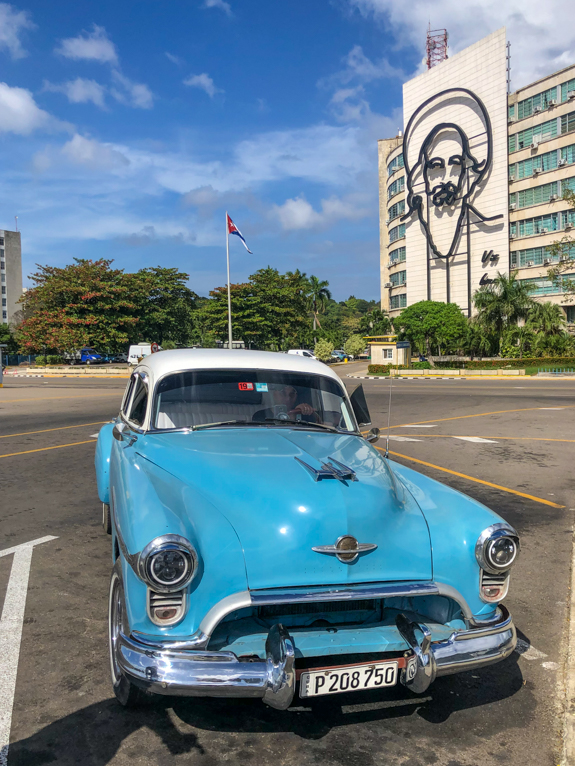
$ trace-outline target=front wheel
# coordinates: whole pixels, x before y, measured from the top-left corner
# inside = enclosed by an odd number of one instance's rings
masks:
[[[102,520],[103,528],[106,534],[110,535],[112,531],[112,526],[110,509],[110,505],[106,503],[102,503]]]
[[[137,707],[146,699],[146,695],[137,687],[122,673],[119,661],[119,644],[120,634],[129,632],[126,616],[124,592],[122,581],[120,560],[118,558],[112,572],[109,595],[109,642],[111,675],[114,693],[121,705],[125,707]]]

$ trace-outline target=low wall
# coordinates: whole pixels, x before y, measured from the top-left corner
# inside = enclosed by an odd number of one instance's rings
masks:
[[[480,370],[463,370],[457,369],[451,370],[447,369],[435,370],[418,370],[416,369],[402,370],[391,369],[389,374],[401,377],[469,377],[486,376],[490,377],[525,376],[525,369],[508,370],[504,369]]]

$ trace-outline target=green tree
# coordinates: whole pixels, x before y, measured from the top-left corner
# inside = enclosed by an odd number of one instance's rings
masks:
[[[138,297],[138,314],[139,318],[138,331],[141,337],[146,337],[162,345],[167,341],[172,341],[176,344],[187,345],[193,330],[192,316],[198,296],[186,285],[189,275],[172,268],[158,266],[142,269],[131,277],[135,287],[135,293]]]
[[[571,235],[565,234],[562,238],[549,245],[545,248],[547,256],[555,263],[547,271],[548,276],[554,285],[559,285],[567,300],[572,300],[575,293],[575,280],[565,274],[571,274],[575,264],[575,240]],[[572,211],[575,211],[575,191],[570,188],[569,181],[564,180],[562,183],[563,191],[562,199],[569,204]]]
[[[532,331],[541,332],[548,336],[561,334],[565,331],[566,325],[566,321],[565,316],[560,306],[549,301],[540,303],[540,302],[535,303],[530,312],[527,320],[527,324]]]
[[[457,347],[462,343],[467,331],[467,322],[456,304],[431,301],[421,301],[406,308],[394,321],[394,325],[399,331],[400,339],[407,338],[412,346],[428,356],[432,355],[432,349],[440,347],[439,337],[444,345],[444,351]]]
[[[361,317],[359,324],[359,329],[362,334],[372,336],[388,334],[392,332],[392,323],[387,313],[376,307],[371,309]]]
[[[518,320],[527,318],[534,305],[534,301],[530,294],[534,288],[530,285],[520,281],[517,277],[517,272],[512,272],[508,275],[498,273],[493,282],[483,286],[474,294],[473,301],[478,312],[477,321],[485,327],[494,331],[500,336],[509,326],[517,324]]]
[[[7,348],[2,349],[2,354],[13,354],[18,352],[18,343],[14,333],[8,324],[0,324],[0,344],[6,344]]]
[[[22,296],[24,320],[18,329],[21,347],[27,351],[46,350],[71,351],[86,344],[102,350],[117,350],[127,345],[137,332],[138,318],[137,312],[142,296],[138,293],[139,285],[133,281],[132,276],[111,267],[112,261],[104,259],[96,260],[74,259],[74,263],[65,267],[38,266],[38,271],[31,276],[35,286]]]
[[[516,354],[514,353],[509,356],[509,351],[504,350],[512,345],[517,349],[519,358],[523,358],[524,353],[530,349],[535,339],[535,334],[529,326],[513,326],[503,335],[502,346],[502,356],[505,358],[513,358]]]
[[[327,301],[331,299],[331,293],[328,288],[330,283],[325,280],[319,280],[316,276],[312,275],[308,279],[306,295],[309,310],[312,312],[313,318],[314,342],[316,342],[315,333],[318,326],[321,327],[318,317],[319,313],[324,313]]]
[[[315,345],[314,350],[314,354],[320,361],[326,362],[330,359],[334,348],[333,344],[328,341],[324,339],[320,339]]]
[[[498,337],[493,333],[488,331],[485,327],[478,323],[475,319],[470,319],[468,323],[465,336],[463,340],[463,349],[472,356],[491,356],[498,348]]]
[[[345,353],[351,356],[356,357],[360,355],[364,351],[366,346],[366,342],[364,337],[358,334],[349,337],[344,346]]]

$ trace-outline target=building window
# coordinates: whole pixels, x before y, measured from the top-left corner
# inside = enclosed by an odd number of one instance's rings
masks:
[[[6,287],[3,285],[1,288],[1,292],[4,296],[6,293]]]
[[[510,153],[530,146],[535,136],[542,140],[550,139],[556,136],[558,132],[557,125],[557,118],[553,119],[532,127],[519,132],[516,134],[509,136],[509,151]],[[561,132],[568,132],[562,129]],[[563,116],[561,119],[563,125]]]
[[[515,106],[514,104],[508,106],[508,118],[510,119],[514,117],[515,113]]]
[[[557,278],[554,282],[545,277],[521,280],[522,283],[532,285],[534,289],[529,293],[533,296],[549,295],[554,294],[559,294],[563,292],[562,279],[568,280],[570,283],[575,276],[575,274],[567,274]]]
[[[569,325],[574,324],[575,324],[575,306],[564,306],[563,308],[565,312],[566,316],[566,320]]]
[[[392,243],[404,237],[405,237],[405,224],[401,224],[389,230],[389,237],[390,243]]]
[[[567,133],[575,130],[575,112],[573,112],[568,114],[561,117],[561,134]]]
[[[3,319],[7,319],[7,311],[3,311],[2,313],[2,317]]]
[[[520,268],[528,266],[540,266],[545,265],[544,261],[548,260],[554,263],[558,262],[560,259],[559,255],[552,255],[547,247],[537,247],[510,252],[510,264],[511,268]],[[562,254],[575,259],[575,242],[570,246],[569,251],[565,250]]]
[[[391,206],[388,210],[388,220],[391,221],[400,216],[405,212],[405,202],[406,201],[402,200]]]
[[[403,285],[406,281],[406,270],[402,270],[391,275],[390,278],[390,282],[395,286]]]
[[[522,208],[530,206],[544,203],[549,201],[552,195],[559,196],[559,189],[558,182],[552,182],[546,184],[528,189],[518,192],[515,201],[518,208]]]
[[[4,243],[4,238],[2,237],[0,237],[0,246],[4,247],[5,241]]]
[[[509,171],[511,176],[518,180],[533,176],[533,171],[544,172],[558,168],[558,151],[554,150],[535,157],[530,158],[514,164],[510,166]]]
[[[5,270],[5,261],[0,261],[0,270]]]
[[[382,358],[385,359],[392,359],[393,357],[393,350],[391,349],[382,349]]]
[[[406,260],[406,250],[405,246],[392,250],[389,255],[390,260],[393,264],[407,261]]]
[[[388,164],[387,168],[388,172],[388,176],[392,174],[396,170],[404,167],[404,163],[403,154],[401,154],[396,157]]]
[[[559,230],[559,213],[553,213],[522,220],[518,222],[511,222],[510,229],[512,235],[522,237],[531,236],[535,234],[540,234]]]
[[[394,295],[390,297],[390,310],[393,310],[406,307],[407,303],[407,294],[401,294],[399,295]]]
[[[405,186],[405,176],[401,176],[401,177],[395,180],[388,188],[387,192],[387,196],[388,200],[392,197],[404,190]]]
[[[4,298],[2,300],[2,306],[7,306],[7,300],[8,299]]]
[[[3,283],[7,282],[6,281],[6,276],[5,274],[1,274],[0,277],[0,281]]]
[[[544,109],[548,108],[551,100],[557,100],[557,88],[553,87],[544,92],[519,102],[518,105],[518,120],[531,116],[537,108]]]

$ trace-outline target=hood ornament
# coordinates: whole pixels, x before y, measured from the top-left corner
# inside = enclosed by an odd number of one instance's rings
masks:
[[[334,478],[342,482],[347,480],[354,481],[358,481],[354,471],[340,462],[329,456],[327,463],[322,463],[319,470],[314,468],[299,458],[294,456],[296,461],[302,465],[312,476],[316,482],[328,478]]]
[[[377,549],[378,545],[374,544],[359,543],[352,535],[346,535],[339,537],[334,546],[318,546],[312,547],[313,552],[335,555],[340,562],[349,564],[355,561],[358,557],[360,553],[368,552]]]

